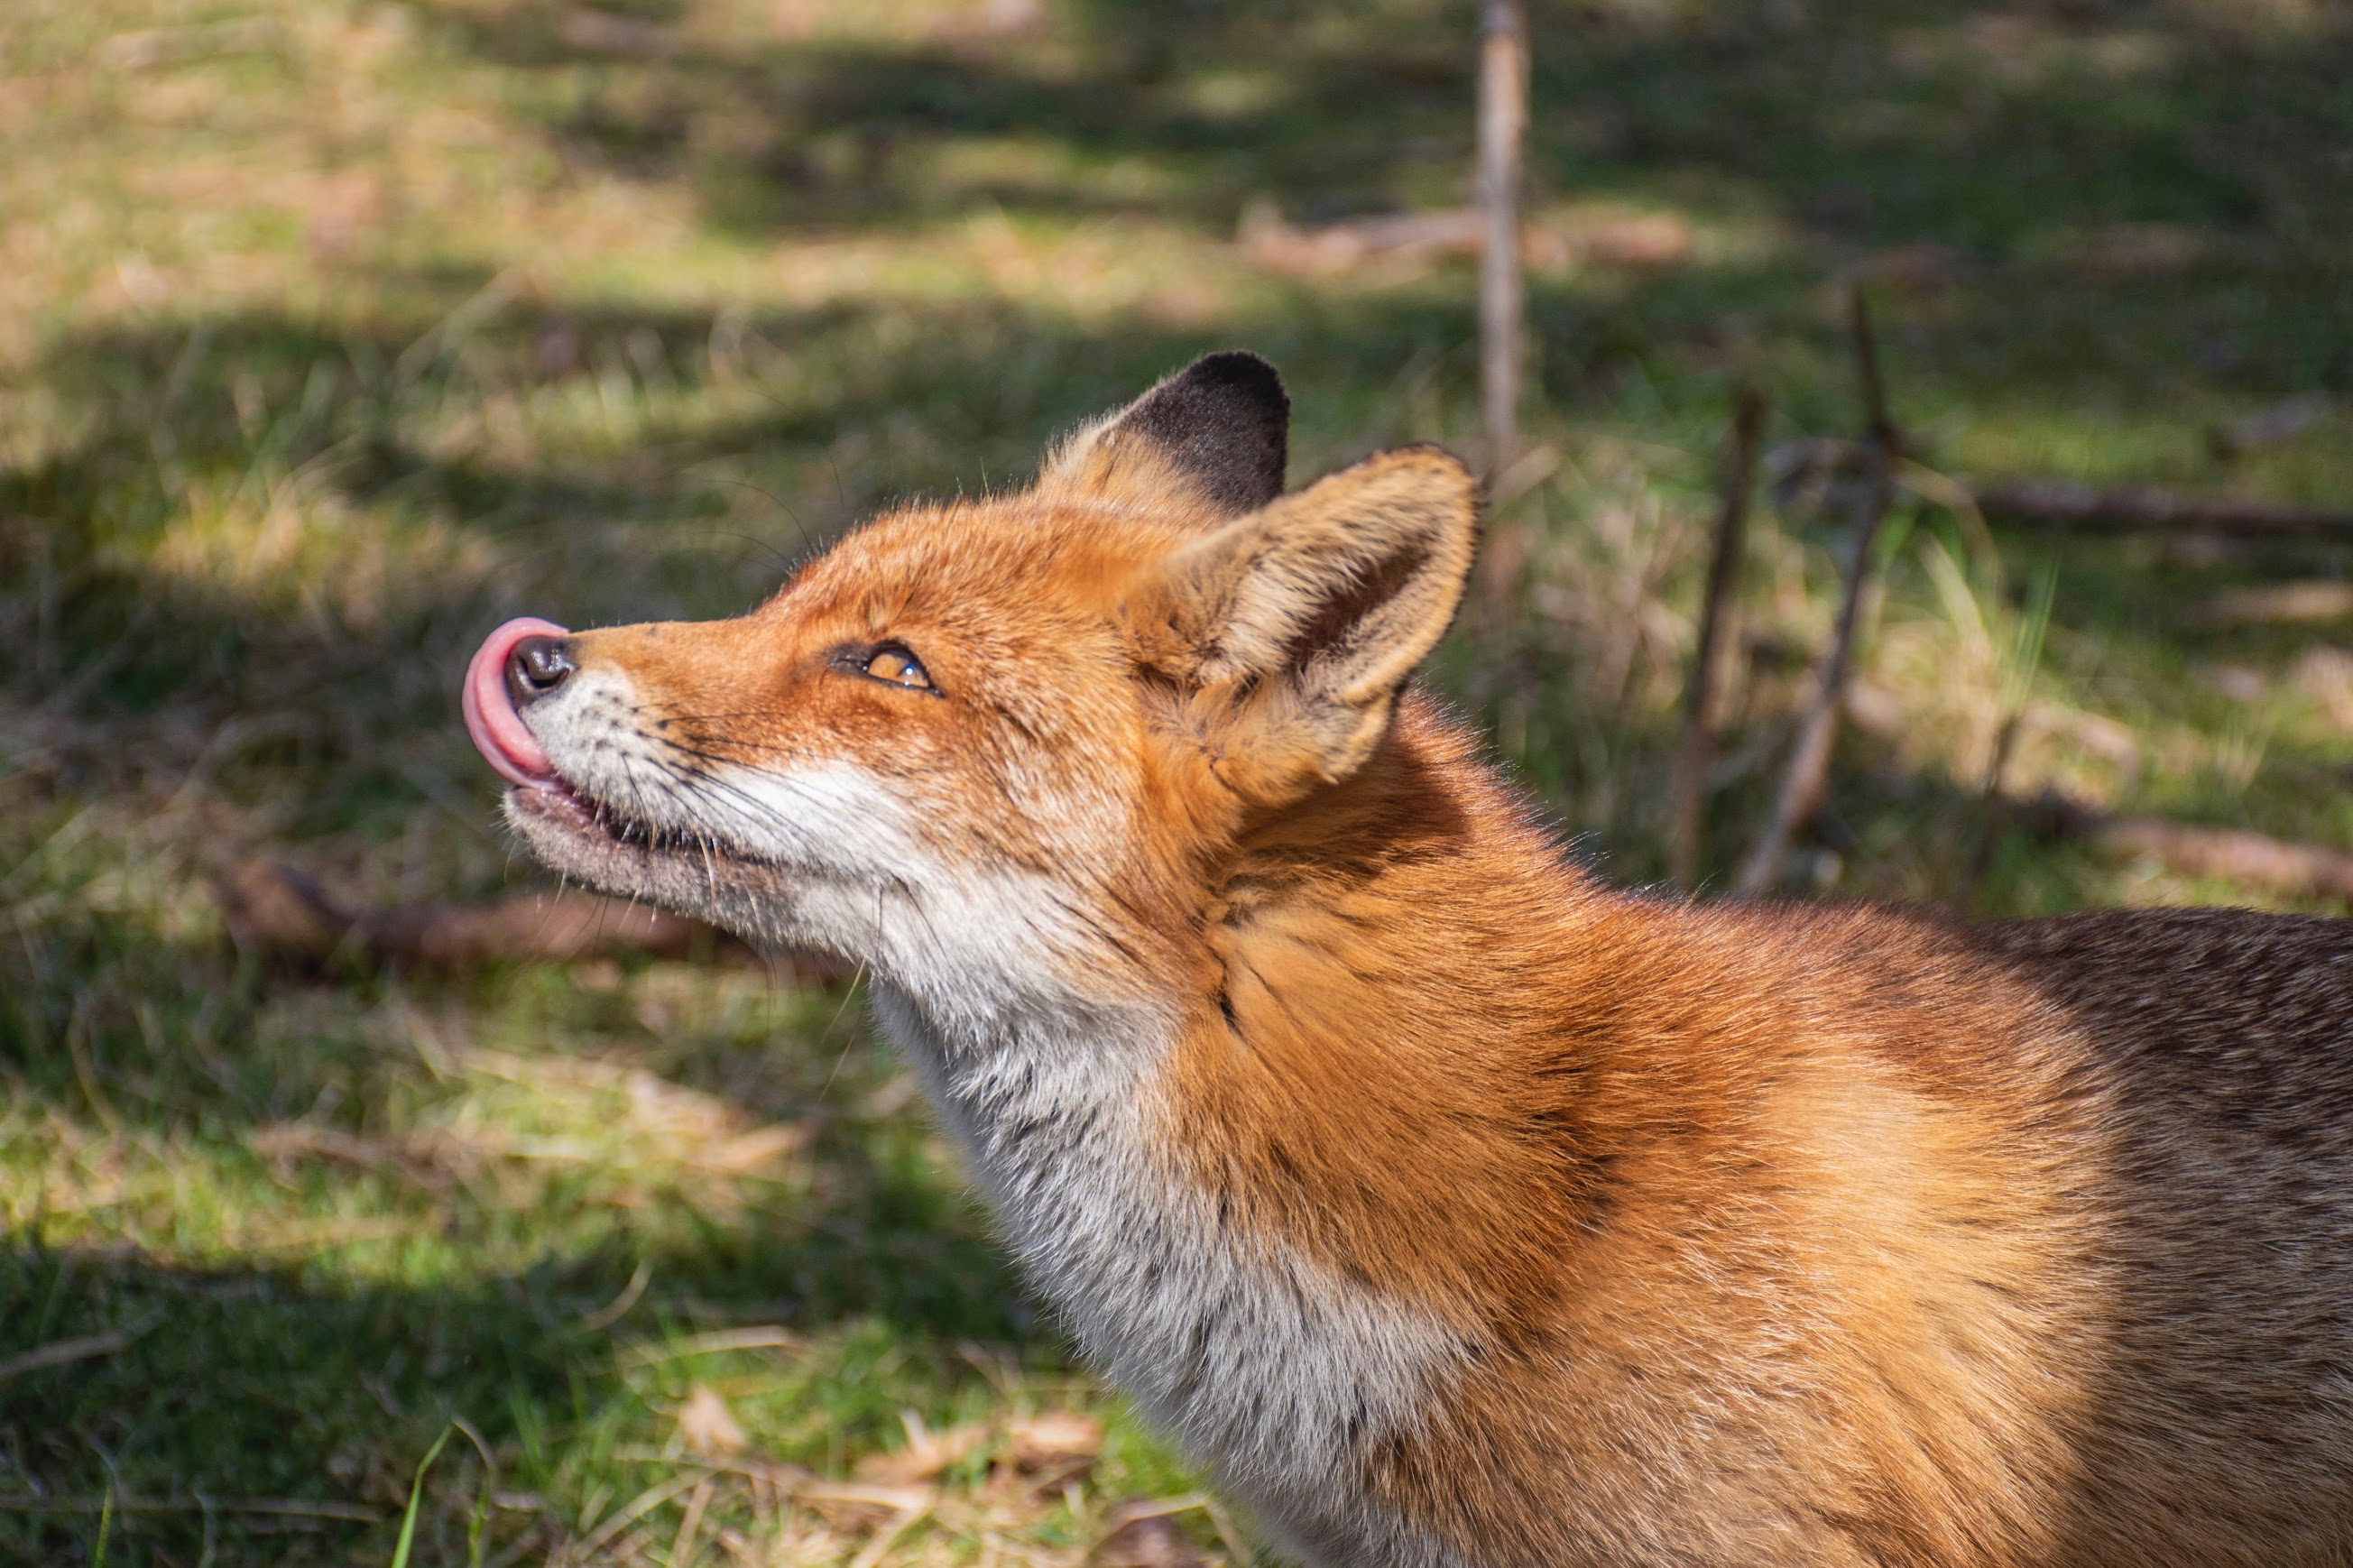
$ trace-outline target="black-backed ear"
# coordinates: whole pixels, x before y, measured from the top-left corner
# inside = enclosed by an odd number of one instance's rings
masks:
[[[1289,401],[1278,374],[1263,358],[1242,351],[1207,355],[1158,384],[1123,410],[1075,433],[1059,446],[1041,468],[1038,489],[1145,505],[1167,504],[1171,487],[1182,487],[1195,502],[1228,518],[1256,510],[1282,494],[1286,467]]]
[[[1267,805],[1356,772],[1386,733],[1398,691],[1442,636],[1459,605],[1475,551],[1477,483],[1460,461],[1431,447],[1379,454],[1188,543],[1169,555],[1132,591],[1123,613],[1134,657],[1184,690],[1187,728],[1207,738],[1223,779],[1239,793]]]

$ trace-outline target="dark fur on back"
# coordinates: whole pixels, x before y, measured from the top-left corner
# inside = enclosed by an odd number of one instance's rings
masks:
[[[2234,1542],[2304,1538],[2307,1554],[2267,1562],[2348,1563],[2345,1521],[2353,1518],[2353,1453],[2341,1446],[2353,1419],[2353,921],[2215,909],[2110,912],[1976,927],[1969,937],[2067,1011],[2087,1044],[2115,1122],[2107,1197],[2122,1223],[2112,1226],[2107,1386],[2078,1494],[2107,1539],[2119,1514],[2147,1519],[2151,1562],[2225,1560]],[[2184,1427],[2205,1433],[2195,1477],[2179,1477]],[[2179,1489],[2153,1496],[2148,1477],[2172,1469]]]

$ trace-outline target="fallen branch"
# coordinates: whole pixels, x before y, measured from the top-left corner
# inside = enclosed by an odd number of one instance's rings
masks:
[[[2289,894],[2353,900],[2353,854],[2273,838],[2252,831],[2189,826],[2148,817],[2123,817],[2103,823],[2091,836],[2099,847],[2114,854],[2149,858],[2181,875],[2217,877]]]
[[[2332,898],[2353,900],[2353,854],[2281,839],[2247,830],[2189,826],[2145,816],[2110,816],[2054,795],[2012,804],[2010,813],[2031,826],[2088,842],[2104,852],[2120,857],[2148,859],[2179,875],[2222,879],[2292,897]]]
[[[120,1331],[110,1331],[95,1335],[55,1342],[0,1361],[0,1383],[25,1373],[69,1364],[118,1352],[132,1344],[132,1336]]]
[[[1253,264],[1291,276],[1328,277],[1368,265],[1410,269],[1453,258],[1478,257],[1485,247],[1488,218],[1477,206],[1393,213],[1309,226],[1293,225],[1270,199],[1261,198],[1244,207],[1236,238]],[[1519,248],[1522,265],[1532,271],[1557,272],[1580,264],[1636,268],[1675,266],[1688,259],[1694,242],[1690,222],[1676,213],[1647,212],[1592,202],[1536,216],[1522,215]]]
[[[1686,694],[1682,737],[1671,795],[1671,877],[1677,885],[1689,888],[1696,877],[1702,850],[1705,778],[1719,716],[1717,710],[1727,659],[1736,642],[1734,599],[1741,573],[1746,521],[1754,483],[1758,443],[1767,404],[1754,388],[1744,388],[1737,404],[1690,685]]]
[[[557,962],[633,953],[673,960],[702,956],[731,963],[752,964],[764,962],[742,942],[699,921],[635,902],[575,892],[522,894],[475,906],[428,904],[357,910],[347,908],[309,878],[281,864],[266,859],[248,862],[220,877],[216,887],[232,935],[241,947],[311,963],[347,953],[378,963],[396,961],[439,968],[465,968],[493,962]],[[797,978],[831,979],[835,968],[820,960],[794,960]]]
[[[2041,837],[2075,839],[2118,858],[2147,858],[2179,875],[2219,878],[2287,896],[2353,899],[2353,853],[2273,837],[2248,830],[2190,826],[2147,816],[2112,816],[2053,792],[2025,797],[2006,797],[2000,803],[2004,816],[2013,824]]]
[[[1968,505],[1984,516],[2084,531],[2205,531],[2293,538],[2331,537],[2353,533],[2353,512],[2329,511],[2242,497],[2175,491],[2150,486],[2102,486],[2069,479],[2020,476],[1970,482],[1948,479],[1915,468],[1900,476],[1905,487],[1934,503],[1956,510]],[[1766,455],[1763,465],[1777,502],[1786,510],[1799,510],[1850,495],[1869,461],[1865,443],[1833,437],[1808,437],[1779,444]]]
[[[2300,582],[2228,590],[2216,594],[2197,610],[2196,623],[2211,627],[2252,624],[2290,624],[2329,621],[2353,616],[2353,583],[2323,580]]]
[[[1866,480],[1860,498],[1844,590],[1831,643],[1765,830],[1737,874],[1735,891],[1749,896],[1767,889],[1777,880],[1791,842],[1819,811],[1827,793],[1830,766],[1851,669],[1862,603],[1879,532],[1893,500],[1895,469],[1901,457],[1901,437],[1888,412],[1865,294],[1858,284],[1850,293],[1850,329],[1868,425],[1865,441]]]
[[[2143,486],[2105,487],[2068,480],[2020,478],[1984,482],[1974,489],[1977,504],[1986,515],[2038,522],[2047,527],[2107,531],[2200,531],[2291,538],[2353,535],[2353,512],[2333,512],[2237,497],[2191,494]]]

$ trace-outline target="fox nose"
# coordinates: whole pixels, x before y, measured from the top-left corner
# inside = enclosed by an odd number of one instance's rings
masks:
[[[490,634],[469,663],[461,695],[461,706],[467,731],[495,771],[511,784],[522,787],[551,786],[555,775],[544,749],[522,717],[522,704],[554,688],[574,670],[564,627],[535,616],[509,620]],[[533,661],[520,656],[524,645],[536,643],[554,652],[558,659]]]
[[[515,644],[506,661],[504,674],[506,689],[519,709],[556,689],[576,671],[566,638],[541,635],[527,637]]]

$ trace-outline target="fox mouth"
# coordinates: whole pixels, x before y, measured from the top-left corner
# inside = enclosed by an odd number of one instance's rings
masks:
[[[540,859],[551,868],[604,891],[740,927],[749,900],[777,889],[783,869],[775,862],[739,847],[707,827],[661,825],[628,808],[590,794],[552,770],[526,784],[514,784],[506,794],[507,821]]]
[[[509,786],[509,810],[519,827],[552,829],[583,849],[603,867],[646,867],[656,860],[688,861],[707,872],[722,862],[767,869],[767,863],[705,829],[664,825],[585,789],[563,775],[522,716],[516,696],[530,679],[524,662],[531,645],[567,637],[565,629],[548,621],[526,617],[507,622],[489,636],[470,664],[461,700],[467,731],[481,753]],[[615,872],[608,868],[597,879],[613,881]]]
[[[587,794],[552,772],[543,779],[515,786],[510,793],[513,809],[617,849],[651,856],[700,857],[758,863],[709,832],[682,830],[659,826]]]

